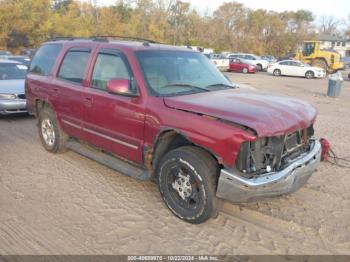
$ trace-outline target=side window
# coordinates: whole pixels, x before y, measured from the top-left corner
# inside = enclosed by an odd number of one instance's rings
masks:
[[[32,73],[43,75],[49,75],[53,67],[58,55],[62,48],[62,45],[58,44],[46,44],[39,48],[34,57],[31,63],[30,67],[29,72]]]
[[[58,76],[58,78],[81,84],[83,82],[85,69],[90,55],[90,50],[86,50],[78,49],[73,48],[68,51],[65,56],[60,69]]]
[[[286,66],[287,65],[289,65],[289,62],[287,61],[283,61],[285,62],[281,62],[278,64]]]
[[[125,79],[132,80],[127,66],[121,56],[115,54],[101,53],[97,57],[94,69],[92,79],[92,87],[99,89],[106,90],[107,82],[111,79]]]

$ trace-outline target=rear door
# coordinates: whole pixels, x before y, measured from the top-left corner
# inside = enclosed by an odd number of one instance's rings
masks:
[[[239,59],[233,58],[229,60],[231,61],[230,64],[230,69],[233,71],[240,72],[240,66],[238,60],[239,62]]]
[[[131,69],[126,56],[120,50],[105,48],[101,48],[97,54],[91,76],[90,87],[84,96],[85,103],[84,106],[84,129],[88,134],[87,140],[91,143],[105,150],[138,163],[142,163],[142,153],[144,120],[144,107],[142,104],[142,98],[139,94],[137,86]],[[106,85],[109,79],[128,79],[130,82],[130,91],[137,95],[135,97],[131,97],[115,94],[108,93],[106,89]]]
[[[282,75],[290,75],[290,70],[289,61],[282,61],[284,62],[279,62],[278,67],[276,68],[280,69]]]
[[[53,90],[53,94],[56,98],[54,104],[55,110],[60,121],[66,132],[73,136],[84,140],[86,137],[82,129],[83,117],[83,108],[84,102],[83,95],[85,91],[84,82],[85,76],[91,55],[91,48],[77,46],[69,49],[66,52],[59,68],[56,77],[52,82]]]

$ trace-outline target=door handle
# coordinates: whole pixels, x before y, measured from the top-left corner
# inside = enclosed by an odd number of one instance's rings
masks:
[[[87,107],[91,107],[92,105],[92,100],[93,102],[92,97],[86,97],[85,96],[84,103]]]

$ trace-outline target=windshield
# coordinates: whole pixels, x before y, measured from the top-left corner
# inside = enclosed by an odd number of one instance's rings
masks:
[[[135,52],[147,83],[150,89],[151,95],[168,96],[182,95],[201,92],[207,92],[215,90],[234,87],[232,85],[210,60],[200,53],[184,51],[141,51]]]
[[[24,79],[27,71],[27,66],[20,64],[4,63],[0,63],[0,80],[5,80],[20,79]]]

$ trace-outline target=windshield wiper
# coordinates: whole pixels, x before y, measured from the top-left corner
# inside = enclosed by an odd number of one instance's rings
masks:
[[[168,84],[160,87],[159,89],[170,87],[188,87],[192,89],[196,89],[203,90],[208,92],[211,91],[211,90],[205,87],[201,87],[189,84],[181,83],[175,83],[171,84]]]
[[[232,85],[231,85],[223,83],[215,83],[217,84],[212,84],[207,86],[206,88],[217,87],[223,86],[224,87],[231,88],[235,88],[238,86]]]

